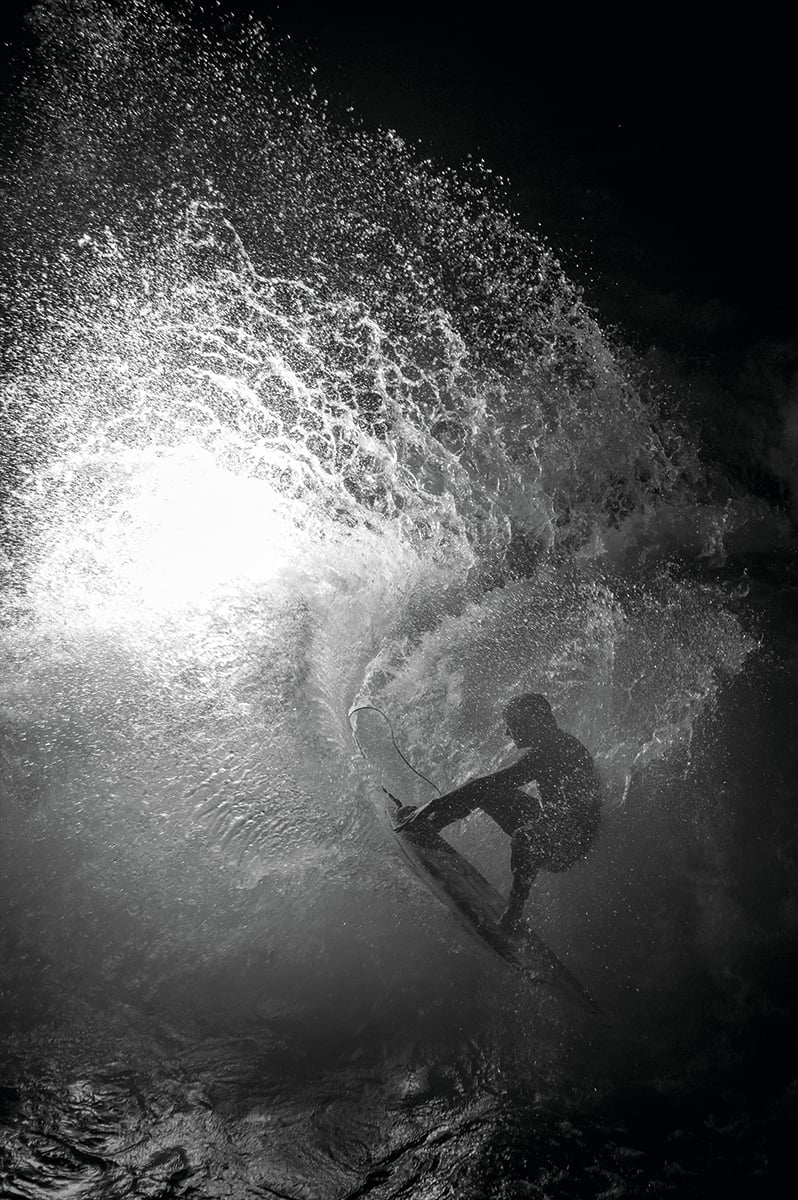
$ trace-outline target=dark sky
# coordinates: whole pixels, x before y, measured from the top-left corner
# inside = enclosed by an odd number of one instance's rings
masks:
[[[509,179],[522,219],[543,229],[603,311],[647,334],[698,344],[761,335],[784,337],[795,331],[793,281],[798,265],[793,176],[795,103],[787,28],[729,22],[712,32],[682,23],[673,11],[649,9],[640,24],[611,23],[599,15],[586,19],[570,6],[557,14],[535,5],[482,5],[478,14],[464,17],[465,8],[332,5],[322,12],[294,4],[277,5],[241,6],[269,13],[276,26],[309,45],[323,85],[348,96],[367,121],[391,126],[451,162],[475,153]]]
[[[761,20],[735,26],[728,18],[717,30],[698,29],[669,9],[648,9],[635,24],[583,16],[573,6],[484,4],[468,15],[465,5],[272,4],[259,0],[219,0],[221,9],[255,12],[304,49],[317,68],[321,89],[351,103],[368,124],[388,125],[450,165],[471,154],[480,157],[508,179],[519,216],[533,229],[540,225],[590,299],[609,320],[618,321],[640,338],[700,349],[766,336],[786,339],[796,329],[793,282],[798,266],[798,243],[794,231],[794,101],[787,29]],[[12,41],[20,36],[16,14],[7,6],[4,19]]]

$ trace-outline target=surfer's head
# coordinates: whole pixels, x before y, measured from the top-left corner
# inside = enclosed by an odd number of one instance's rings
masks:
[[[509,733],[519,747],[535,746],[556,731],[558,727],[548,700],[542,694],[528,693],[511,699],[505,708],[503,713]]]

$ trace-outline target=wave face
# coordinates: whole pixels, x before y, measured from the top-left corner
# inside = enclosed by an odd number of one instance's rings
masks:
[[[426,895],[405,881],[376,816],[375,777],[355,754],[348,709],[372,702],[390,714],[405,755],[443,788],[498,765],[509,750],[504,740],[501,705],[521,690],[545,691],[563,725],[588,744],[607,783],[607,831],[601,865],[555,882],[542,898],[548,935],[589,972],[600,961],[578,914],[588,903],[600,927],[618,896],[610,885],[603,900],[595,873],[635,861],[634,823],[668,821],[666,791],[639,785],[678,762],[721,690],[756,656],[756,638],[741,623],[729,585],[707,581],[737,537],[779,537],[778,521],[702,462],[671,395],[662,396],[630,354],[607,337],[550,249],[523,230],[482,168],[453,172],[422,160],[396,136],[334,120],[306,74],[255,27],[221,37],[180,24],[150,4],[67,3],[38,13],[42,61],[31,73],[26,137],[2,201],[10,232],[2,272],[8,317],[1,448],[4,551],[0,691],[6,835],[1,852],[3,887],[17,920],[8,935],[38,946],[23,957],[8,1016],[26,1030],[23,1009],[45,1027],[61,1024],[61,1047],[31,1111],[59,1110],[69,1120],[61,1089],[77,1071],[94,1081],[82,1099],[84,1123],[106,1104],[150,1142],[146,1170],[156,1177],[198,1170],[196,1146],[224,1141],[207,1130],[209,1112],[235,1131],[238,1171],[259,1158],[252,1141],[272,1110],[301,1125],[306,1157],[273,1147],[272,1183],[323,1180],[330,1194],[357,1175],[364,1145],[386,1144],[389,1104],[412,1095],[415,1075],[392,1039],[410,1028],[426,1054],[444,1058],[469,1028],[481,1048],[460,1062],[448,1092],[418,1086],[438,1114],[467,1090],[462,1063],[486,1077],[519,1054],[539,1083],[563,1072],[558,1016],[545,1053],[530,1032],[529,997],[501,1003],[496,967],[463,946]],[[154,1097],[174,1088],[177,1047],[192,1035],[193,1099],[171,1107],[165,1155],[145,1110],[132,1110],[119,1067],[101,1098],[97,1063],[74,1032],[90,1010],[99,1047],[124,1039]],[[358,1055],[389,1044],[379,1084],[358,1082],[368,1102],[319,1122],[317,1096],[296,1062],[315,1061],[326,1088],[346,1056],[350,1092]],[[95,1158],[61,1169],[98,1187],[92,1171],[122,1189],[133,1152],[97,1134]],[[460,832],[463,845],[503,887],[507,850],[477,816]],[[426,791],[382,746],[382,777],[418,801]],[[33,1032],[20,1034],[20,1058],[31,1063],[42,1053]],[[255,1045],[261,1092],[244,1069]]]

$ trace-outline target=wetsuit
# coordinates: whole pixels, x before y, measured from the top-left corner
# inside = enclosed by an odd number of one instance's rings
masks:
[[[417,810],[412,821],[429,825],[437,832],[479,807],[511,837],[511,865],[513,881],[507,913],[518,918],[538,869],[564,871],[585,856],[596,836],[600,819],[600,786],[590,754],[579,740],[557,728],[547,735],[540,745],[526,750],[512,765],[491,775],[472,780],[442,797],[437,797]],[[537,783],[540,798],[521,789],[533,781]]]

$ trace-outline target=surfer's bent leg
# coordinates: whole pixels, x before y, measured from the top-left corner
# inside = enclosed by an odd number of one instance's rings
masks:
[[[468,816],[476,806],[476,797],[473,793],[473,786],[466,785],[445,795],[435,798],[420,808],[416,819],[422,822],[436,832],[439,832],[449,825]]]
[[[511,839],[511,867],[513,878],[507,908],[501,919],[500,925],[508,932],[514,932],[520,922],[529,892],[537,874],[539,863],[539,857],[533,841],[535,831],[526,825],[516,830]]]

